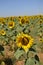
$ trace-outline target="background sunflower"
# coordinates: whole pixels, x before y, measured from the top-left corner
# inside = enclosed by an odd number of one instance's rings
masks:
[[[8,23],[8,27],[11,28],[13,28],[15,24],[15,22],[13,21],[9,21]]]
[[[7,34],[6,33],[6,31],[4,30],[0,30],[0,34],[3,35]]]

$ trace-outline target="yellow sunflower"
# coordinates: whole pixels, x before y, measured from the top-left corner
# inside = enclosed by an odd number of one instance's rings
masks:
[[[39,22],[42,23],[43,23],[43,20],[41,18]]]
[[[20,24],[25,24],[25,18],[21,17],[23,18],[20,18]]]
[[[17,19],[19,23],[20,23],[22,16],[18,16]]]
[[[33,45],[33,38],[27,34],[22,33],[18,35],[17,36],[16,42],[18,47],[21,47],[27,52],[29,48]]]
[[[4,18],[0,18],[0,22],[1,24],[5,24],[5,19]]]
[[[35,18],[35,16],[31,16],[31,19],[34,20]]]
[[[0,30],[0,34],[3,35],[7,34],[6,33],[6,31],[2,30]]]
[[[41,18],[41,15],[37,15],[38,18]]]
[[[8,26],[9,28],[13,28],[15,24],[15,22],[14,21],[10,21],[9,23],[8,21]]]
[[[29,23],[30,21],[29,16],[25,16],[24,15],[25,23]]]

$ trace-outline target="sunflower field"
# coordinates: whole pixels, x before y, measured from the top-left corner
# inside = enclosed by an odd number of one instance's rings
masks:
[[[40,55],[41,57],[41,52],[43,57],[43,15],[36,15],[34,16],[18,16],[4,17],[0,17],[0,65],[43,65],[43,58],[41,59]]]

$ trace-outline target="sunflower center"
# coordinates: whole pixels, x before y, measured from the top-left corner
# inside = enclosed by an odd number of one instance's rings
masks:
[[[4,31],[1,32],[4,33]]]
[[[22,45],[27,45],[29,43],[29,39],[27,37],[23,37],[25,38],[22,38]]]
[[[12,22],[11,24],[8,25],[13,26]]]
[[[26,23],[28,23],[28,20],[26,20]]]
[[[6,32],[2,31],[1,31],[2,34]]]

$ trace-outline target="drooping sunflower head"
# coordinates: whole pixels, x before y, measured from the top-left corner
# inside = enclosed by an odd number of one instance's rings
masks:
[[[0,30],[0,34],[2,35],[6,35],[6,31],[4,30]]]
[[[22,47],[25,51],[29,51],[28,50],[33,44],[33,38],[27,34],[22,33],[18,35],[16,41],[18,47]]]
[[[8,21],[8,26],[9,28],[13,28],[15,24],[15,22],[14,21],[10,21],[9,23]]]

